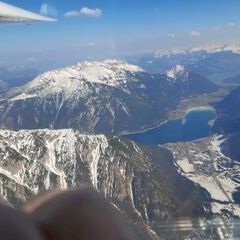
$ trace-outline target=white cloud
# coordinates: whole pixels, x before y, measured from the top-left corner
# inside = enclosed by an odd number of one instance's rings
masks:
[[[64,14],[65,17],[78,17],[79,16],[79,12],[75,10],[73,11],[69,11]]]
[[[197,31],[193,31],[189,33],[191,35],[189,36],[196,37],[200,37],[201,35],[201,33]]]
[[[176,37],[175,33],[168,33],[167,35],[172,38],[175,38]]]
[[[97,8],[96,9],[92,9],[85,7],[84,7],[80,10],[79,14],[80,12],[80,15],[94,17],[101,17],[102,15],[102,10]]]
[[[89,47],[95,47],[96,46],[95,42],[90,42],[86,45]]]
[[[97,18],[102,16],[102,10],[98,8],[94,9],[88,8],[89,7],[84,7],[79,10],[80,11],[75,10],[67,12],[63,15],[66,17],[77,17],[82,16],[95,17]]]

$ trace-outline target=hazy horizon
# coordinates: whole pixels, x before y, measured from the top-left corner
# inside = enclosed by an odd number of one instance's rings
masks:
[[[238,42],[240,34],[240,18],[238,13],[240,8],[240,2],[234,1],[216,0],[210,2],[206,0],[198,1],[190,1],[186,0],[180,1],[174,0],[166,1],[160,0],[136,1],[118,0],[114,1],[106,0],[100,2],[96,0],[84,0],[80,2],[63,0],[35,0],[30,2],[25,0],[20,2],[16,0],[6,0],[4,2],[32,11],[57,18],[59,22],[50,24],[16,25],[7,26],[1,25],[0,62],[0,66],[19,66],[23,65],[36,66],[42,66],[46,63],[54,65],[64,65],[87,59],[122,58],[126,56],[167,49],[186,48],[197,47],[209,44],[225,44]]]

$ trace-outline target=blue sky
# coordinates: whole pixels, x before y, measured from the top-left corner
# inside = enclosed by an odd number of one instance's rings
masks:
[[[0,65],[12,61],[13,65],[23,61],[35,62],[48,60],[54,62],[58,61],[63,63],[89,58],[99,58],[116,57],[128,54],[132,54],[169,48],[189,47],[212,43],[222,43],[235,42],[239,41],[240,33],[240,0],[115,0],[30,0],[6,0],[4,2],[39,13],[42,6],[45,13],[46,13],[44,6],[48,6],[48,15],[56,17],[60,20],[56,23],[25,25],[0,25],[1,36],[0,47]]]

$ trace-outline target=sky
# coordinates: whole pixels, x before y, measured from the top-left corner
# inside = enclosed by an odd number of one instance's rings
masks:
[[[15,65],[24,64],[35,65],[54,64],[59,65],[85,59],[92,59],[115,58],[163,49],[186,48],[215,43],[221,44],[239,42],[240,32],[240,0],[234,0],[29,0],[5,0],[4,2],[38,13],[50,16],[58,19],[58,23],[46,23],[26,25],[0,25],[1,38],[0,43],[0,65]]]

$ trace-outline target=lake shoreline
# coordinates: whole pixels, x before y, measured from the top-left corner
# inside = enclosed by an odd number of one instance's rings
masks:
[[[127,135],[144,133],[148,131],[152,130],[165,124],[170,121],[175,120],[182,118],[186,115],[187,111],[202,108],[213,108],[214,110],[213,103],[216,102],[221,101],[229,92],[228,90],[224,89],[220,89],[219,91],[212,93],[200,95],[182,99],[178,105],[177,104],[176,108],[169,111],[166,116],[167,118],[164,120],[160,120],[154,124],[152,124],[148,126],[142,127],[142,128],[138,130],[128,131],[123,131],[117,134],[118,137],[123,137]]]
[[[144,133],[148,131],[152,130],[161,126],[167,123],[169,120],[165,120],[157,124],[152,126],[153,127],[147,127],[142,130],[134,131],[129,131],[128,133],[128,131],[120,133],[119,135],[118,133],[118,137],[123,137],[127,135],[138,134]]]
[[[120,136],[134,141],[139,144],[145,145],[146,144],[156,145],[160,144],[173,143],[179,142],[192,141],[205,137],[211,136],[211,126],[210,122],[215,120],[216,113],[216,109],[211,106],[199,106],[197,107],[190,108],[185,111],[185,115],[181,118],[173,120],[167,120],[157,126],[146,129],[143,131],[139,131],[135,133],[125,134]]]
[[[170,121],[178,120],[183,118],[188,114],[191,112],[198,111],[202,111],[211,110],[216,111],[216,109],[212,106],[199,106],[197,107],[192,107],[185,111],[185,115],[179,116],[179,118],[175,118],[171,119],[172,118],[163,121],[150,127],[147,127],[142,130],[135,131],[131,131],[121,132],[122,133],[118,134],[118,137],[123,137],[127,135],[138,134],[145,133],[149,131],[159,127],[169,122]]]

